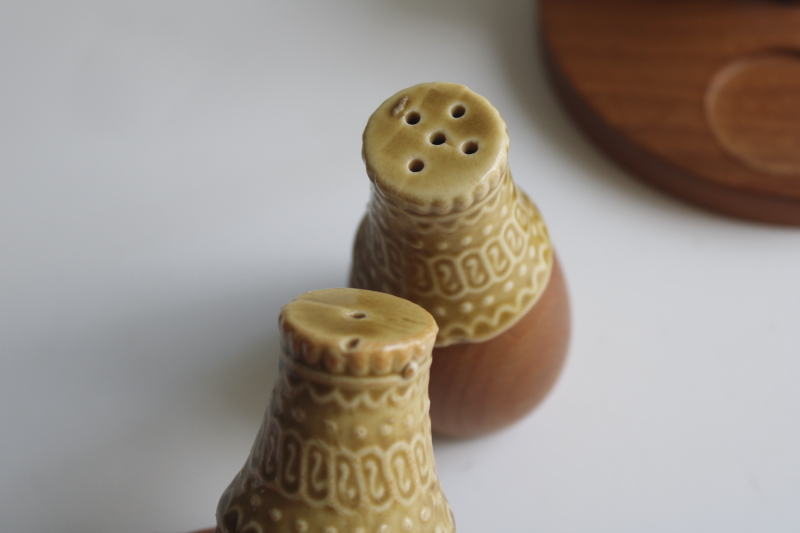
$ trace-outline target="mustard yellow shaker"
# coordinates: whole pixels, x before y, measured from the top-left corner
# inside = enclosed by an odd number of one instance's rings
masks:
[[[533,202],[515,186],[507,161],[509,142],[506,126],[499,113],[485,98],[460,85],[439,82],[416,85],[391,96],[371,115],[363,136],[363,157],[373,189],[367,212],[356,234],[350,283],[354,287],[385,292],[413,301],[432,313],[439,326],[431,373],[431,414],[434,432],[461,437],[480,435],[508,425],[534,408],[546,395],[558,377],[567,351],[570,326],[569,304],[565,283],[542,217]]]
[[[247,462],[219,500],[216,533],[455,533],[454,519],[436,474],[432,448],[428,393],[429,371],[437,326],[431,315],[415,304],[387,294],[354,289],[329,289],[304,294],[284,307],[280,319],[283,354],[271,402]]]

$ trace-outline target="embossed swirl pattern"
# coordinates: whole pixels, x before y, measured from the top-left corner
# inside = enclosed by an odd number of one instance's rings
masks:
[[[385,450],[375,444],[356,451],[327,443],[325,438],[302,438],[297,430],[282,427],[277,415],[259,434],[251,456],[250,466],[262,485],[279,492],[288,499],[299,499],[312,506],[328,506],[345,513],[366,504],[377,512],[386,509],[395,501],[409,505],[420,491],[428,489],[432,481],[432,447],[429,432],[415,431],[409,441],[397,441]],[[365,378],[374,384],[382,381],[392,385],[384,389],[362,390],[347,393],[336,387],[323,388],[309,380],[292,378],[290,372],[282,372],[282,378],[272,402],[281,402],[276,412],[281,413],[291,409],[292,400],[305,396],[317,405],[333,404],[338,410],[352,410],[359,407],[371,410],[382,409],[386,411],[389,406],[402,409],[415,425],[425,419],[427,402],[422,401],[427,381],[418,377],[405,384],[401,378]],[[337,431],[342,421],[326,420],[328,434]]]
[[[456,531],[451,512],[436,475],[428,414],[429,401],[427,394],[430,360],[429,354],[418,373],[408,380],[398,376],[352,378],[344,376],[322,379],[325,373],[303,366],[286,356],[282,357],[280,375],[273,392],[270,411],[261,427],[247,462],[221,499],[218,513],[229,532],[309,531],[313,523],[325,531],[345,532],[331,524],[349,523],[352,531],[372,532],[364,527],[378,519],[377,531],[388,533],[411,531],[449,533]]]
[[[464,212],[441,216],[424,216],[408,213],[374,191],[368,211],[356,238],[351,283],[353,287],[382,291],[408,299],[420,305],[433,314],[440,328],[437,346],[486,340],[501,333],[510,327],[532,307],[546,287],[552,268],[552,250],[546,226],[536,207],[526,195],[517,189],[507,169],[501,184],[483,201]]]
[[[418,434],[410,442],[398,441],[385,450],[376,445],[366,447],[357,452],[332,446],[318,439],[304,439],[295,431],[282,429],[278,424],[272,423],[257,446],[265,455],[254,454],[253,459],[258,465],[259,485],[281,493],[286,499],[296,499],[315,507],[330,507],[342,513],[353,513],[365,507],[374,512],[384,511],[394,504],[411,505],[422,491],[429,489],[436,479],[432,471],[430,443]]]

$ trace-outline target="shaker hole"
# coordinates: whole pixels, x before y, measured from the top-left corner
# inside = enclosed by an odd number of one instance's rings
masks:
[[[467,141],[462,145],[462,149],[463,153],[469,155],[473,154],[477,152],[479,148],[477,142],[471,141]]]
[[[459,104],[460,105],[456,105],[451,108],[451,114],[453,118],[460,118],[464,116],[466,112],[466,110],[464,106]]]
[[[363,319],[367,317],[366,313],[359,311],[355,311],[350,314],[351,318],[358,319]]]
[[[353,349],[357,348],[361,341],[361,339],[359,338],[354,338],[350,340],[349,340],[346,345],[348,349]]]
[[[419,159],[414,159],[409,163],[408,167],[411,172],[415,172],[415,173],[419,172],[423,170],[425,165],[423,161]]]
[[[446,140],[446,135],[442,132],[434,132],[429,138],[430,143],[434,145],[441,145],[445,143],[447,139]]]
[[[421,118],[420,114],[419,113],[415,111],[411,111],[405,115],[405,119],[408,124],[410,125],[414,125],[420,122]]]

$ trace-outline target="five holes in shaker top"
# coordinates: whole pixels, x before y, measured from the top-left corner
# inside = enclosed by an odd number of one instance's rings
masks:
[[[425,165],[423,161],[419,159],[415,159],[411,161],[410,160],[408,167],[411,172],[415,172],[415,173],[419,172],[423,170]]]
[[[438,146],[446,143],[447,137],[444,132],[438,131],[431,134],[428,139],[431,144]],[[464,154],[469,155],[475,154],[479,148],[478,143],[474,141],[466,141],[461,145],[461,149]],[[417,111],[409,111],[404,117],[408,125],[417,125],[421,120],[421,114]],[[452,117],[457,119],[463,117],[466,113],[465,105],[457,104],[450,107],[450,113]],[[425,163],[420,159],[414,159],[409,162],[408,167],[409,171],[416,173],[421,172],[425,167]],[[355,312],[350,315],[354,318],[364,318],[363,313]]]
[[[411,125],[415,125],[419,123],[421,119],[419,112],[415,111],[411,111],[405,115],[405,119],[408,124]]]

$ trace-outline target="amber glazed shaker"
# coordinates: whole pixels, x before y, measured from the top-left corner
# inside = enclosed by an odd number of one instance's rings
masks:
[[[454,520],[435,471],[431,437],[428,391],[431,354],[438,327],[430,314],[415,304],[387,294],[353,289],[328,289],[305,294],[283,307],[280,320],[283,354],[271,402],[247,462],[221,497],[217,511],[217,533],[455,533]]]
[[[363,156],[373,189],[367,212],[358,230],[354,248],[350,286],[389,293],[413,301],[433,314],[440,328],[433,354],[430,391],[433,431],[462,438],[487,433],[514,422],[535,407],[546,395],[558,377],[567,351],[570,326],[569,304],[564,278],[552,248],[545,223],[533,202],[514,185],[507,161],[509,142],[506,126],[498,111],[483,97],[460,85],[439,82],[420,84],[397,93],[382,104],[370,118],[363,136]]]

